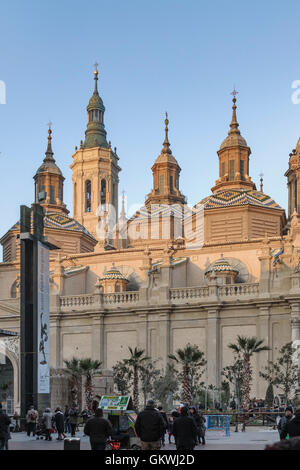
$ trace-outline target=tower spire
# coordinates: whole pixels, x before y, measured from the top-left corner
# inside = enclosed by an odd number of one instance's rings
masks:
[[[53,157],[52,142],[52,132],[51,128],[52,124],[51,120],[48,124],[48,142],[47,149],[45,153],[46,157],[45,157],[44,161],[55,161]]]
[[[108,144],[106,140],[106,132],[104,124],[104,116],[105,108],[102,100],[98,92],[98,63],[95,63],[93,72],[94,78],[94,89],[93,94],[89,101],[87,108],[88,114],[88,123],[87,128],[85,133],[86,137],[83,147],[103,147],[107,148]]]
[[[165,126],[165,140],[164,138],[162,153],[167,154],[165,153],[170,154],[172,153],[170,149],[170,144],[168,138],[168,126],[169,122],[168,118],[168,114],[166,111]]]
[[[230,129],[228,133],[229,135],[234,134],[240,134],[239,128],[238,130],[239,125],[237,121],[236,110],[237,109],[236,102],[236,95],[239,93],[237,92],[234,86],[234,90],[230,93],[233,95],[233,100],[232,98],[233,103],[232,110],[232,120],[230,124]]]
[[[94,94],[98,94],[98,84],[97,86],[98,78],[98,64],[97,61],[94,65],[95,69],[94,70],[94,79],[95,83],[94,88]]]

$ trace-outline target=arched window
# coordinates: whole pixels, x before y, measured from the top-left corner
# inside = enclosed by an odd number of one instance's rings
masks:
[[[101,180],[100,193],[100,202],[102,211],[105,211],[106,209],[106,180],[104,179]]]
[[[14,281],[13,285],[12,283],[10,294],[11,294],[11,298],[16,298],[17,296],[17,281]]]
[[[91,181],[89,180],[87,180],[85,184],[85,211],[87,212],[91,212]]]

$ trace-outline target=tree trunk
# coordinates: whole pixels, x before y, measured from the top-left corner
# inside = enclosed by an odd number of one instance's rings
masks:
[[[245,409],[249,407],[250,401],[250,393],[251,377],[251,373],[250,358],[246,357],[245,357],[244,361],[243,382],[243,408]]]
[[[138,371],[136,367],[134,367],[134,371],[133,388],[133,397],[134,407],[137,412],[139,408],[139,399],[138,380]]]
[[[185,366],[183,370],[183,392],[184,402],[190,404],[191,396],[191,388],[190,383],[189,370],[187,366]]]

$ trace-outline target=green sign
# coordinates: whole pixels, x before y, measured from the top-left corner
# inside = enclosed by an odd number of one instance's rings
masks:
[[[99,408],[103,409],[104,410],[126,410],[129,404],[130,400],[130,396],[102,396],[99,406]]]

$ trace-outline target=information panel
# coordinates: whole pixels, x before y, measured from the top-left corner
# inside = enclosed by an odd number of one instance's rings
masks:
[[[37,341],[38,347],[38,374],[37,378],[38,382],[37,392],[40,394],[50,394],[50,375],[49,352],[50,354],[49,345],[49,326],[50,321],[49,314],[49,250],[42,243],[38,242],[38,254],[37,291],[37,303],[38,327],[37,331],[38,337]]]

